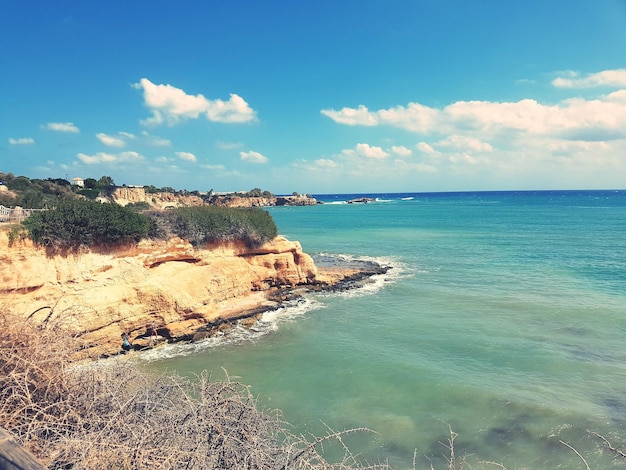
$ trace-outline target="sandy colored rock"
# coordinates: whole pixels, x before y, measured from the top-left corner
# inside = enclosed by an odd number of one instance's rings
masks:
[[[147,326],[155,323],[174,337],[191,335],[205,325],[243,316],[259,307],[273,305],[267,295],[277,288],[316,283],[317,270],[310,256],[304,253],[300,244],[280,237],[253,251],[240,243],[219,244],[197,249],[184,240],[176,238],[166,241],[143,241],[137,244],[113,249],[92,249],[77,253],[52,254],[26,240],[9,248],[6,231],[0,231],[0,291],[3,308],[26,316],[31,315],[35,322],[54,321],[64,324],[83,339],[88,354],[94,356],[119,352],[122,332],[128,332],[132,339],[145,335]]]

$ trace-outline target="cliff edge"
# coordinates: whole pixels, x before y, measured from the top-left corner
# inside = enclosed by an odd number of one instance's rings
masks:
[[[207,336],[223,323],[255,315],[260,311],[274,307],[281,301],[277,296],[281,289],[324,282],[310,256],[303,252],[300,243],[279,237],[258,248],[250,249],[241,243],[218,244],[196,249],[187,241],[177,238],[166,241],[145,240],[133,245],[111,249],[87,249],[78,253],[52,254],[26,240],[9,247],[6,231],[0,231],[0,291],[2,308],[31,318],[35,322],[42,324],[50,322],[60,323],[83,340],[85,356],[94,357],[120,352],[121,335],[127,333],[136,345],[149,338],[151,325],[156,325],[160,339],[190,339],[199,332]]]

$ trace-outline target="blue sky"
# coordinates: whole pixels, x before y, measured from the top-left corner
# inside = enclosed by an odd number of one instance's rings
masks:
[[[186,1],[131,1],[1,0],[0,5],[0,171],[37,178],[112,177],[117,184],[169,186],[179,189],[229,191],[259,188],[277,193],[321,193],[541,189],[626,188],[626,0],[478,1],[454,0]]]

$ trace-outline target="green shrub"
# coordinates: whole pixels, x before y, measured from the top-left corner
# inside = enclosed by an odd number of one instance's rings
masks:
[[[35,243],[59,249],[73,248],[81,246],[111,245],[133,241],[137,241],[148,236],[151,223],[149,218],[125,208],[115,204],[102,204],[97,202],[80,200],[67,200],[60,203],[56,209],[36,213],[23,221],[22,225],[28,230],[29,236]]]
[[[100,193],[100,189],[91,189],[87,188],[85,189],[81,189],[77,191],[77,193],[86,197],[89,199],[94,200],[98,197]]]
[[[208,242],[241,240],[251,247],[259,246],[275,237],[279,233],[274,221],[268,212],[259,208],[232,208],[213,206],[200,206],[196,207],[186,207],[153,214],[158,219],[153,227],[158,228],[158,234],[173,234],[188,240],[197,247]]]

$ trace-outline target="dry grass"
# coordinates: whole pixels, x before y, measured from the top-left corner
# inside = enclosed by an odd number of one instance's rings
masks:
[[[342,439],[348,432],[329,432],[325,437],[309,439],[291,434],[277,412],[261,412],[248,388],[230,379],[218,382],[205,375],[191,381],[172,375],[154,376],[142,371],[130,363],[74,367],[71,354],[81,345],[60,327],[50,323],[44,328],[36,327],[26,320],[4,314],[0,318],[3,334],[0,338],[0,423],[17,437],[19,441],[50,468],[59,469],[218,469],[318,469],[387,468],[383,465],[364,467],[344,445]],[[329,464],[321,453],[322,445],[331,441],[339,443],[345,452],[341,463]]]

